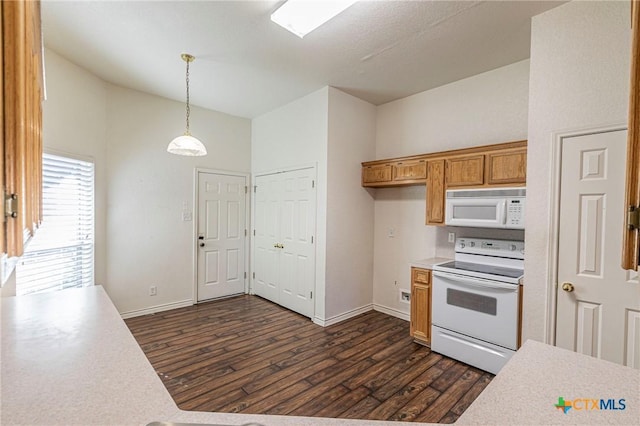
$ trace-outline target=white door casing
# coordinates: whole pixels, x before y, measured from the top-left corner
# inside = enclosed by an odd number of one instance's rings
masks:
[[[561,156],[557,275],[556,345],[561,347],[635,368],[640,368],[640,284],[637,277],[619,267],[619,257],[622,243],[620,230],[623,226],[624,170],[626,151],[626,130],[607,132],[562,138]],[[563,290],[563,283],[572,284],[566,286],[570,291]]]
[[[246,203],[246,193],[247,177],[243,175],[236,175],[197,171],[198,213],[197,226],[197,301],[201,301],[243,293],[245,288]]]
[[[285,172],[256,176],[255,181],[255,201],[254,222],[255,232],[254,255],[254,292],[258,295],[311,318],[314,314],[314,304],[312,296],[315,286],[315,244],[313,240],[315,231],[316,211],[315,168],[304,168]]]

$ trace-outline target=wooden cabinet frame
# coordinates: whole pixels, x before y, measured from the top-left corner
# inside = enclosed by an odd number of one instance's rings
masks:
[[[640,0],[633,0],[631,4],[632,42],[628,129],[628,137],[626,171],[625,204],[625,211],[629,212],[625,218],[625,225],[623,232],[622,260],[621,265],[623,269],[638,270],[638,258],[640,254],[639,238],[640,216],[640,83]]]
[[[4,175],[2,177],[6,194],[2,194],[1,199],[3,222],[0,245],[3,252],[10,257],[23,255],[25,236],[31,237],[42,220],[42,112],[43,86],[42,51],[40,13],[40,3],[36,1],[19,0],[1,2],[2,62],[3,66],[2,81],[2,125],[1,156]],[[8,196],[14,196],[16,200],[7,204],[4,199]],[[9,204],[12,211],[4,211]]]
[[[431,335],[431,270],[411,267],[411,301],[410,334],[418,344],[430,345]]]

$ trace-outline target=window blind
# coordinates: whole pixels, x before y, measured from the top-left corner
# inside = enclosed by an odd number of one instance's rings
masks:
[[[18,295],[65,288],[90,286],[94,284],[94,163],[46,153],[43,156],[43,221],[41,227],[26,248],[23,256],[17,266],[16,289]]]

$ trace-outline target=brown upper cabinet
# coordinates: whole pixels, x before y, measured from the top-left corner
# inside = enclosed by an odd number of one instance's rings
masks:
[[[393,181],[413,181],[417,180],[424,181],[427,176],[427,172],[426,161],[424,160],[404,161],[396,162],[393,166],[394,170],[393,177]]]
[[[640,4],[639,0],[634,0],[630,3],[632,8],[631,15],[632,36],[630,84],[627,152],[625,198],[624,210],[628,212],[623,230],[622,268],[629,270],[638,270],[640,251],[639,233],[640,223]]]
[[[389,164],[384,164],[380,165],[376,165],[364,166],[362,170],[362,186],[380,186],[380,184],[391,182],[392,178],[392,166]]]
[[[375,161],[362,163],[362,186],[369,187],[404,186],[422,184],[426,183],[427,171],[426,160],[418,156],[387,160]]]
[[[362,163],[362,185],[366,187],[388,187],[426,184],[426,225],[443,225],[445,220],[445,202],[446,190],[450,188],[460,189],[470,187],[515,186],[526,185],[527,140],[519,141],[425,154],[415,156],[374,161]]]
[[[428,173],[426,190],[427,194],[426,217],[426,225],[440,225],[444,224],[445,216],[444,208],[445,196],[445,181],[444,177],[445,163],[445,159],[436,159],[428,162]]]
[[[490,153],[486,155],[487,181],[488,185],[499,184],[522,184],[526,182],[526,174],[527,154],[526,149],[518,149],[518,150]]]
[[[478,186],[484,184],[484,155],[471,155],[473,156],[456,157],[446,159],[446,183],[447,187],[471,186]]]
[[[2,202],[4,222],[0,227],[0,249],[10,257],[23,255],[25,241],[32,236],[42,219],[42,115],[43,83],[40,5],[38,1],[19,0],[0,2],[0,37],[2,48],[2,84],[0,108],[2,120],[0,136],[0,163],[2,174],[1,182],[5,190]]]

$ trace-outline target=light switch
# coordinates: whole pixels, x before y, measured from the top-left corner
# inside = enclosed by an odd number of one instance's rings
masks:
[[[183,211],[182,214],[182,221],[192,221],[192,212],[190,211]]]

